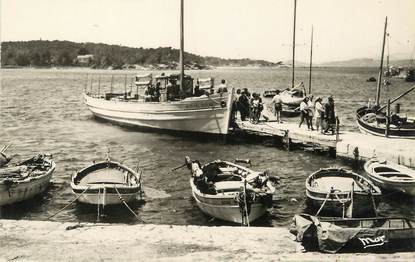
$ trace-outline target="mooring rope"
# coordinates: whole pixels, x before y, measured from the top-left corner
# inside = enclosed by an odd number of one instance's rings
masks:
[[[48,220],[53,217],[55,216],[64,210],[72,204],[87,191],[90,187],[89,185],[85,190],[74,199],[68,204],[61,209],[56,212],[56,213],[51,216],[50,216],[47,218]]]
[[[114,185],[114,188],[117,193],[119,198],[126,207],[140,222],[144,223],[146,222],[142,220],[128,205],[122,197],[117,188]]]
[[[327,194],[325,199],[317,212],[315,216],[318,216],[321,211],[323,208],[331,193],[331,192],[330,190]]]

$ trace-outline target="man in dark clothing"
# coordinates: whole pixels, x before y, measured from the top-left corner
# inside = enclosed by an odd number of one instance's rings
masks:
[[[237,105],[238,105],[238,110],[240,113],[242,122],[243,120],[244,122],[249,115],[249,111],[250,103],[249,99],[247,95],[247,89],[244,89],[241,93],[240,97],[239,97]]]
[[[330,96],[327,103],[325,103],[324,108],[324,118],[326,122],[326,127],[324,131],[324,133],[327,133],[330,129],[333,135],[334,135],[335,131],[336,120],[334,108],[334,99]]]

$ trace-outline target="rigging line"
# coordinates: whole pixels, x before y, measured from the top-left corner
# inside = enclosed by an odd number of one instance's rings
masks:
[[[68,204],[61,209],[56,212],[56,213],[52,215],[47,218],[49,220],[51,218],[55,216],[71,205],[73,203],[87,191],[90,187],[89,185],[83,192],[76,197]]]
[[[128,205],[122,197],[117,188],[114,185],[114,188],[117,193],[119,198],[126,207],[137,219],[138,220],[143,223],[147,223],[137,215]]]

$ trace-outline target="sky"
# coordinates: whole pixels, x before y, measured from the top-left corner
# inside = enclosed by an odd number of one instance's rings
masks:
[[[67,40],[77,42],[90,42],[123,45],[133,47],[154,48],[164,46],[179,47],[179,24],[180,0],[1,0],[0,19],[0,37],[2,41],[53,40]],[[406,54],[408,59],[413,58],[415,50],[415,0],[297,0],[297,8],[296,61],[309,61],[311,28],[314,27],[313,61],[318,62],[337,61],[358,58],[380,58],[383,31],[385,16],[388,16],[389,48],[391,54]],[[293,12],[294,0],[185,0],[185,51],[205,56],[215,56],[227,58],[241,58],[262,59],[275,62],[290,60],[292,53]]]

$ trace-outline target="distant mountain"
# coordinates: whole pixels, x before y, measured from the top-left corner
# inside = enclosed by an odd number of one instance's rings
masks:
[[[135,48],[117,45],[109,45],[101,43],[78,43],[67,41],[45,41],[40,40],[36,41],[1,42],[1,63],[2,67],[25,66],[44,67],[57,66],[83,66],[95,68],[110,68],[114,69],[129,68],[173,69],[178,67],[179,50],[170,47],[148,48]],[[278,64],[262,60],[254,60],[246,58],[242,59],[227,59],[209,56],[205,57],[189,53],[185,53],[186,68],[195,69],[200,69],[209,68],[212,66],[275,66]]]
[[[380,59],[362,58],[358,59],[354,59],[341,61],[327,62],[318,64],[315,66],[326,67],[378,67],[380,64]],[[402,66],[409,66],[411,63],[411,59],[395,60],[390,59],[390,66],[397,66],[395,67]],[[386,66],[386,56],[384,59],[384,66]]]

